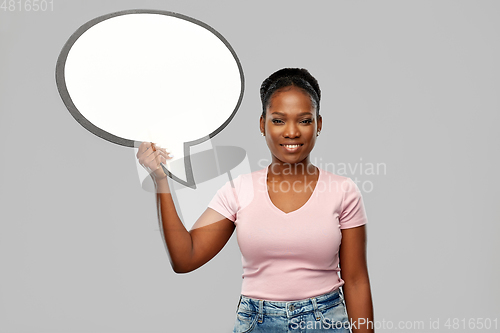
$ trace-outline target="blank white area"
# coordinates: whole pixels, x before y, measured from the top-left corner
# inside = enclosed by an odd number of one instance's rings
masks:
[[[87,30],[78,38],[69,51],[65,67],[65,78],[68,91],[75,106],[84,117],[100,129],[119,137],[136,141],[150,141],[171,148],[176,160],[183,157],[183,143],[199,139],[212,133],[224,123],[234,111],[241,93],[241,78],[237,62],[229,49],[214,33],[199,25],[177,17],[158,14],[139,13],[117,16],[101,21]],[[182,168],[175,173],[179,178],[186,179]]]
[[[244,68],[247,88],[241,109],[227,128],[211,140],[213,145],[234,145],[245,149],[253,172],[270,161],[270,155],[257,126],[261,108],[257,90],[265,77],[284,66],[306,66],[319,80],[323,93],[321,108],[324,126],[311,159],[319,166],[331,163],[385,163],[388,172],[372,175],[356,171],[348,175],[374,184],[371,192],[363,191],[368,217],[368,260],[377,321],[423,321],[427,326],[421,330],[380,329],[376,332],[496,332],[464,328],[449,330],[443,326],[447,319],[498,318],[500,311],[500,272],[499,259],[500,209],[499,203],[500,83],[500,1],[321,1],[306,6],[303,1],[176,1],[55,1],[54,13],[0,12],[0,137],[2,144],[0,171],[0,333],[98,333],[231,332],[241,284],[240,253],[234,236],[218,256],[199,270],[186,275],[173,274],[159,234],[154,195],[140,188],[132,148],[116,146],[88,132],[73,119],[59,97],[54,80],[55,61],[69,34],[94,17],[126,8],[157,8],[182,13],[207,22],[224,35],[236,51]],[[440,330],[429,330],[429,320],[440,320]]]

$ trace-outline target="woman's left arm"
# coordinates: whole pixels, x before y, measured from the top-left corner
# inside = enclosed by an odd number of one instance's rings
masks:
[[[366,230],[365,225],[356,227],[345,229],[341,229],[342,237],[339,253],[341,276],[345,283],[343,287],[346,306],[349,319],[352,324],[352,333],[374,333],[373,308],[370,285],[367,266],[366,253]]]

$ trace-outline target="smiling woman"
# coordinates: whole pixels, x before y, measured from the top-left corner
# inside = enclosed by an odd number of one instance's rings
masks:
[[[360,191],[351,179],[322,170],[310,163],[310,155],[322,128],[322,119],[319,113],[321,93],[317,82],[306,69],[286,68],[273,74],[260,86],[263,109],[259,126],[272,156],[272,163],[264,169],[240,176],[229,182],[217,192],[205,211],[188,233],[176,213],[160,163],[169,158],[164,149],[155,150],[153,144],[143,143],[139,149],[138,159],[150,171],[156,186],[158,210],[173,269],[180,274],[197,269],[211,259],[224,247],[235,229],[242,256],[243,272],[242,288],[233,332],[288,332],[299,328],[301,332],[317,332],[331,330],[338,332],[373,332],[373,309],[367,268],[365,226],[367,219]],[[349,322],[357,325],[350,328]]]
[[[315,109],[307,92],[295,86],[288,86],[290,87],[282,88],[274,93],[267,108],[268,115],[261,116],[261,131],[266,137],[266,141],[274,158],[278,158],[281,162],[287,162],[292,164],[307,159],[315,144],[316,137],[321,130],[322,122],[322,117],[316,114]]]

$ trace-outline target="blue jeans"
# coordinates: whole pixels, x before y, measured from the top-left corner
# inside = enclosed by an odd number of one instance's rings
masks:
[[[254,299],[241,295],[237,310],[237,316],[234,327],[233,333],[261,332],[272,333],[332,332],[341,333],[350,333],[349,322],[346,311],[342,292],[338,289],[329,293],[307,299],[287,302],[281,301],[271,301]]]

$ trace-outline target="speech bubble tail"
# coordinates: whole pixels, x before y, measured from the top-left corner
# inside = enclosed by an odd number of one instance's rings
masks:
[[[194,178],[191,161],[190,154],[190,146],[186,143],[184,143],[184,156],[169,163],[167,161],[167,165],[161,164],[164,171],[168,176],[177,182],[187,187],[194,189],[196,189],[196,184]]]

